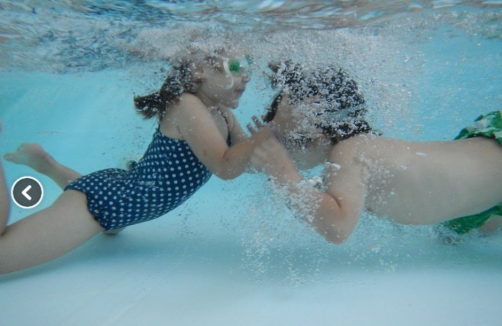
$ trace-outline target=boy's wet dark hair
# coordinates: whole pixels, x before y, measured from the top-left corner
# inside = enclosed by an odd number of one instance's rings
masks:
[[[273,72],[270,79],[273,88],[279,88],[280,92],[274,99],[263,119],[266,123],[273,120],[279,104],[286,93],[289,97],[289,104],[293,105],[303,100],[316,96],[326,108],[318,115],[323,115],[322,122],[316,123],[315,127],[321,129],[325,135],[329,137],[334,144],[358,134],[371,132],[372,128],[364,118],[367,111],[364,98],[359,92],[357,84],[343,69],[331,66],[309,70],[299,64],[295,64],[290,61],[268,65]]]

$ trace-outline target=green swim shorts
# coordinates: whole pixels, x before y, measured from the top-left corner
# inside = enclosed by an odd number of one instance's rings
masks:
[[[502,111],[495,111],[486,115],[482,115],[475,120],[475,123],[463,129],[455,139],[460,139],[481,136],[487,137],[495,140],[502,144]],[[481,213],[474,215],[459,218],[443,223],[443,225],[459,234],[464,234],[483,225],[492,215],[502,215],[502,203]]]

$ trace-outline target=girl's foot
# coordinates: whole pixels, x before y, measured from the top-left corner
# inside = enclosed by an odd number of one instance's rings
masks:
[[[13,163],[27,166],[33,169],[38,172],[43,173],[47,172],[50,168],[54,161],[50,155],[38,144],[34,143],[24,143],[19,146],[15,152],[11,153],[6,153],[3,158],[8,161]]]

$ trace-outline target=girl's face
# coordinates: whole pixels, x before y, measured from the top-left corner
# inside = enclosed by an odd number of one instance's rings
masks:
[[[236,108],[250,78],[245,69],[240,67],[240,62],[235,59],[231,59],[224,57],[216,57],[213,63],[204,63],[202,66],[202,81],[197,95],[209,106],[222,105],[231,108]]]

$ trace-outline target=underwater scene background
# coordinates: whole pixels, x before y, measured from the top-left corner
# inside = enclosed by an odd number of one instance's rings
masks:
[[[479,115],[502,108],[502,1],[62,1],[32,1],[0,1],[0,117],[4,123],[0,143],[1,153],[13,151],[21,142],[37,142],[63,163],[84,174],[107,167],[124,167],[127,161],[141,157],[157,123],[143,120],[133,110],[132,97],[157,89],[165,77],[169,56],[190,45],[210,50],[222,46],[252,56],[252,79],[236,113],[242,125],[263,112],[274,92],[267,81],[267,62],[288,58],[313,66],[335,63],[345,68],[357,81],[368,103],[371,123],[387,136],[413,140],[449,140]],[[439,243],[432,226],[403,226],[365,214],[350,239],[340,247],[329,244],[295,218],[275,196],[264,175],[246,175],[230,182],[214,178],[185,204],[160,219],[130,227],[115,237],[97,236],[82,247],[57,260],[32,269],[0,277],[0,325],[264,325],[498,325],[502,319],[499,303],[502,298],[502,236],[499,232],[488,238],[473,233],[456,246]],[[61,192],[51,180],[23,167],[3,162],[9,186],[19,177],[32,174],[42,182],[46,195],[36,210],[49,206]],[[12,205],[11,223],[31,212]],[[313,176],[318,170],[306,171]]]

